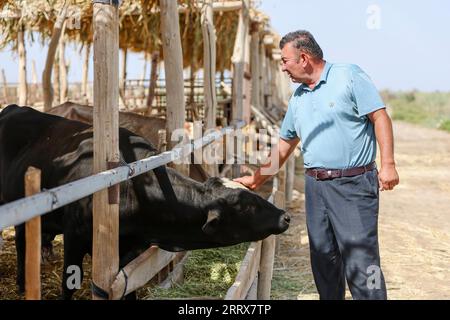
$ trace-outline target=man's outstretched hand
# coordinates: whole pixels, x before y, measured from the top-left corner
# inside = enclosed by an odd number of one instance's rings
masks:
[[[254,190],[259,187],[258,186],[255,181],[255,176],[241,176],[243,177],[239,177],[232,180],[239,183],[252,190]]]

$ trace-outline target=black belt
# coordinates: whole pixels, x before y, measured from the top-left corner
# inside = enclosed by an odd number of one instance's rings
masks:
[[[334,169],[314,168],[306,169],[305,173],[309,176],[313,177],[317,180],[329,180],[342,177],[347,177],[356,176],[372,170],[376,168],[376,164],[377,163],[373,162],[365,166],[351,168],[345,169]]]

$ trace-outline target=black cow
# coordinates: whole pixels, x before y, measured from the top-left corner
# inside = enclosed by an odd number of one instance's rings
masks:
[[[289,216],[256,194],[247,190],[226,187],[220,178],[210,178],[204,183],[197,182],[163,166],[158,171],[146,173],[120,184],[120,267],[124,266],[152,244],[166,250],[175,251],[226,246],[243,242],[261,240],[272,234],[279,234],[288,228]],[[24,174],[29,165],[42,169],[42,188],[49,189],[91,175],[93,164],[93,136],[92,127],[86,124],[39,112],[31,108],[12,105],[5,108],[0,114],[0,200],[8,202],[24,197]],[[64,271],[71,265],[78,265],[81,269],[83,256],[92,250],[92,195],[43,216],[42,221],[42,232],[48,236],[64,233]],[[119,134],[119,141],[122,160],[128,163],[155,154],[155,150],[148,141],[121,127]],[[18,260],[18,288],[23,290],[24,278],[24,260],[25,248],[24,225],[16,226],[16,245]],[[66,287],[67,273],[63,272],[62,296],[67,300],[74,292]],[[170,190],[161,190],[159,177],[162,173],[169,181]]]

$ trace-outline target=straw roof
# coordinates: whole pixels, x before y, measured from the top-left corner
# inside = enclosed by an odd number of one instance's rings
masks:
[[[38,32],[43,43],[48,42],[51,36],[56,18],[64,4],[64,0],[0,0],[1,17],[0,22],[0,49],[8,44],[17,45],[17,33],[21,25],[27,31]],[[163,58],[161,45],[159,4],[159,0],[124,0],[119,9],[120,25],[119,46],[135,52],[151,52],[158,51]],[[192,66],[196,69],[201,68],[203,64],[203,43],[200,19],[201,15],[197,5],[200,1],[188,0],[178,0],[178,4],[186,6],[186,12],[180,13],[179,20],[183,49],[184,67]],[[91,0],[68,0],[70,4],[68,11],[65,34],[68,41],[79,43],[83,45],[92,43],[93,39],[92,21],[93,5]],[[223,12],[214,12],[214,22],[216,30],[217,44],[217,71],[222,71],[230,68],[231,59],[237,27],[239,10]],[[26,34],[34,41],[32,32]],[[268,24],[268,19],[263,17],[262,22]],[[252,9],[252,16],[257,16],[256,11]],[[230,0],[220,0],[217,2],[226,2]]]

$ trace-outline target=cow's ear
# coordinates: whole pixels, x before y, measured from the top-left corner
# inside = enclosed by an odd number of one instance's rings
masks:
[[[206,234],[210,235],[214,234],[217,230],[219,223],[220,217],[220,213],[219,209],[210,209],[208,212],[207,219],[206,223],[203,225],[202,229]]]

